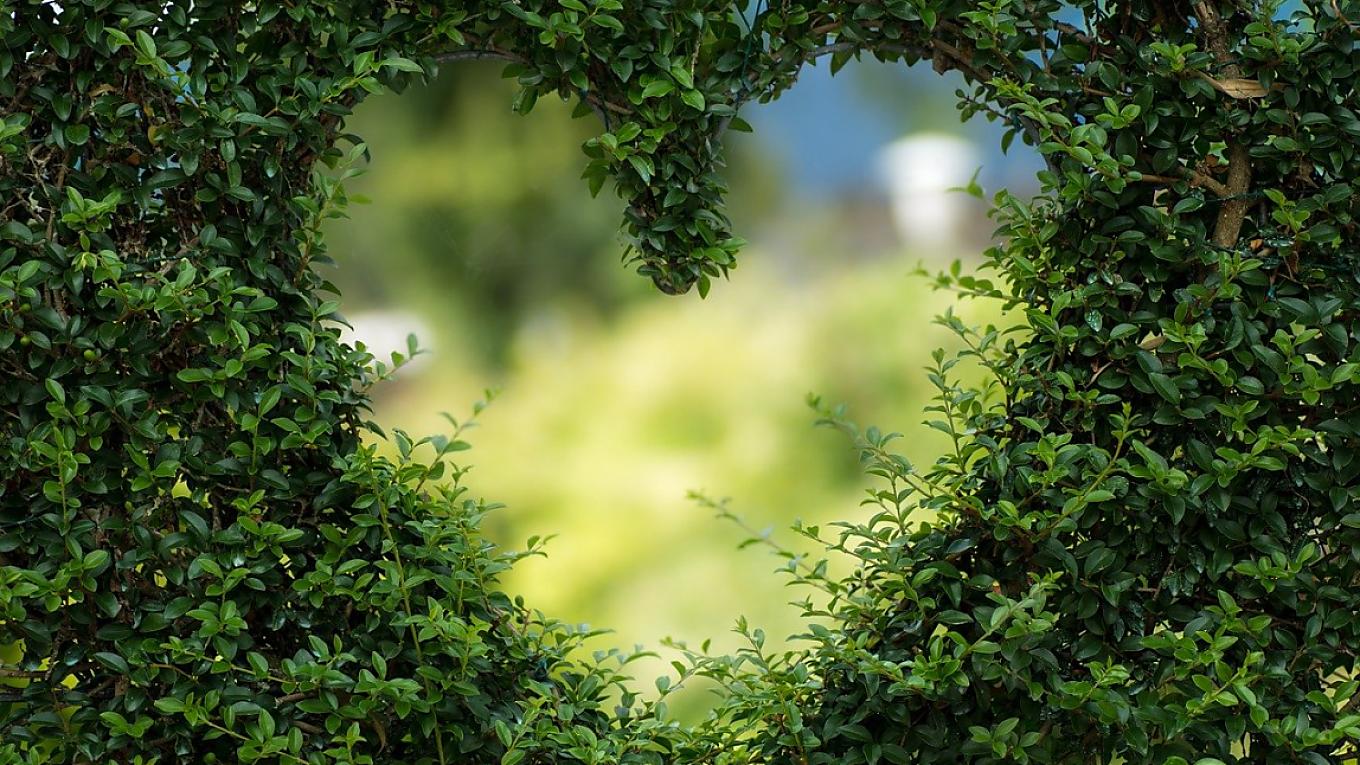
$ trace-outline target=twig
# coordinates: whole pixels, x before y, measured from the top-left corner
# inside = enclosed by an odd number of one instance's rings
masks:
[[[1214,245],[1225,248],[1231,248],[1235,246],[1251,202],[1244,197],[1250,188],[1251,172],[1249,151],[1239,137],[1234,137],[1228,142],[1227,155],[1229,161],[1227,184],[1220,196],[1228,200],[1220,208],[1213,236]],[[1234,59],[1229,49],[1228,29],[1214,5],[1209,2],[1195,2],[1194,10],[1203,30],[1208,47],[1221,67],[1223,75],[1228,78],[1241,78],[1241,69]]]
[[[440,64],[476,60],[501,60],[516,63],[526,63],[523,59],[511,53],[488,49],[482,50],[462,50],[446,52],[435,57],[436,62]]]
[[[1070,24],[1063,22],[1054,22],[1053,28],[1065,35],[1072,37],[1082,44],[1094,44],[1098,41],[1092,36],[1080,29]]]
[[[992,78],[989,74],[978,69],[973,63],[972,58],[956,47],[939,39],[931,39],[931,46],[940,54],[954,63],[951,67],[942,62],[938,54],[933,63],[936,72],[942,74],[949,68],[956,69],[975,82],[983,84],[990,82]],[[1016,115],[1016,117],[1033,146],[1038,147],[1044,142],[1038,124],[1028,117]],[[1058,175],[1062,169],[1053,155],[1044,155],[1044,160],[1050,172]]]
[[[1231,195],[1227,185],[1205,174],[1186,168],[1182,168],[1179,177],[1174,177],[1145,173],[1140,173],[1142,182],[1155,183],[1170,185],[1184,181],[1188,181],[1192,187],[1201,187],[1209,190],[1220,197],[1226,197]]]

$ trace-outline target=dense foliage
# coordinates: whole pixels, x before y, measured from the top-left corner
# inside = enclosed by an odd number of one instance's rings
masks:
[[[348,161],[336,146],[343,117],[363,93],[406,82],[420,66],[396,54],[449,45],[429,13],[392,15],[389,4],[244,5],[236,2],[158,4],[29,2],[0,13],[0,370],[0,465],[0,647],[0,762],[194,762],[314,759],[341,762],[495,761],[510,743],[497,738],[553,672],[560,693],[578,693],[557,665],[574,636],[537,620],[492,587],[512,556],[491,550],[475,530],[485,506],[465,495],[447,458],[467,446],[456,434],[417,444],[397,433],[398,462],[363,444],[366,390],[387,372],[338,340],[334,300],[311,266],[325,256],[317,227],[346,200],[332,168]]]
[[[1276,2],[1154,0],[1145,3],[923,0],[726,3],[596,0],[454,2],[47,3],[32,1],[0,13],[0,352],[7,383],[0,391],[0,644],[7,644],[0,700],[0,757],[13,761],[616,762],[1347,762],[1360,735],[1360,520],[1354,388],[1360,367],[1355,208],[1359,2],[1319,0],[1285,13]],[[743,101],[776,96],[810,59],[864,54],[964,73],[963,112],[1004,120],[1048,161],[1037,199],[995,198],[1002,242],[988,254],[995,279],[943,274],[940,285],[1003,301],[1021,322],[1015,329],[957,327],[971,350],[937,362],[938,422],[956,447],[932,469],[913,470],[876,430],[852,433],[883,488],[870,496],[875,513],[828,543],[859,562],[844,582],[813,561],[791,560],[794,575],[828,595],[809,601],[809,650],[770,657],[753,630],[751,649],[729,658],[690,654],[679,671],[720,679],[727,695],[710,720],[688,731],[666,722],[660,704],[603,702],[615,669],[563,659],[577,637],[495,592],[495,573],[510,562],[477,538],[482,511],[444,460],[466,445],[457,435],[424,442],[437,456],[422,460],[402,433],[395,463],[363,445],[365,392],[385,371],[337,340],[327,286],[311,269],[324,256],[316,226],[344,205],[343,187],[315,169],[344,163],[343,116],[367,91],[401,86],[442,60],[501,57],[524,86],[519,108],[556,91],[598,115],[606,132],[586,144],[592,186],[611,178],[625,202],[638,268],[666,292],[706,291],[740,247],[722,218],[721,139]],[[992,377],[980,390],[955,383],[958,363],[981,364]]]

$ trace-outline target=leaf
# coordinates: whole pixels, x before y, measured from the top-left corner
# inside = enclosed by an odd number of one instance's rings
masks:
[[[653,169],[650,162],[647,158],[637,155],[630,155],[627,159],[641,178],[644,184],[650,183],[652,176]]]
[[[384,60],[381,65],[383,67],[395,69],[399,71],[417,73],[424,73],[424,69],[416,62],[408,58],[397,56],[393,56]]]
[[[1138,329],[1136,325],[1128,323],[1121,323],[1114,327],[1109,334],[1110,341],[1116,341],[1128,336],[1136,333]]]
[[[63,130],[63,134],[67,142],[76,145],[84,145],[89,139],[91,132],[89,127],[82,124],[74,124],[66,126]]]
[[[618,19],[612,16],[604,14],[598,14],[590,18],[591,22],[597,25],[611,30],[621,34],[624,30],[624,26]]]
[[[108,39],[110,47],[115,50],[122,46],[129,46],[133,45],[131,38],[124,32],[116,28],[110,27],[105,27],[104,31]]]
[[[48,378],[44,382],[45,389],[50,397],[55,401],[59,403],[65,403],[65,392],[63,386],[55,379]]]
[[[1149,382],[1160,396],[1173,404],[1179,404],[1181,401],[1181,392],[1173,380],[1165,374],[1155,372],[1148,375]]]
[[[642,93],[642,99],[646,99],[664,96],[669,94],[675,90],[675,85],[671,81],[663,79],[654,79],[645,86]]]
[[[100,663],[120,674],[125,674],[129,672],[130,668],[126,660],[121,655],[111,652],[97,652],[93,655]]]
[[[159,698],[154,702],[154,706],[159,710],[166,713],[179,713],[184,711],[186,707],[184,702],[177,698],[171,697]]]
[[[157,55],[157,46],[153,39],[146,31],[138,29],[136,33],[136,42],[135,46],[138,52],[148,59],[154,59]]]
[[[510,729],[504,721],[500,719],[495,719],[493,725],[496,735],[504,747],[509,748],[512,744],[513,738]]]
[[[1177,215],[1195,211],[1201,209],[1206,204],[1203,198],[1195,196],[1188,196],[1178,201],[1172,210],[1172,213]]]

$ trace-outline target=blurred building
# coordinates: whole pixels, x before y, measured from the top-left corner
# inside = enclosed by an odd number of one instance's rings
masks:
[[[979,167],[978,153],[971,142],[958,136],[941,133],[918,133],[893,142],[880,152],[879,162],[890,196],[893,219],[902,242],[907,248],[923,257],[953,258],[974,235],[979,213],[974,199],[962,191]]]

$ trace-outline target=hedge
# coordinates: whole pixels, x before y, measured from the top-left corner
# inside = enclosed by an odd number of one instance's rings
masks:
[[[1335,763],[1353,761],[1360,732],[1360,539],[1356,383],[1360,371],[1356,207],[1360,2],[948,0],[609,0],[20,2],[0,9],[0,466],[0,762],[738,762]],[[934,422],[955,445],[937,464],[919,470],[891,452],[891,434],[854,428],[832,407],[825,420],[850,432],[877,484],[867,518],[804,532],[858,562],[849,578],[829,578],[820,562],[789,556],[794,578],[812,587],[806,648],[771,654],[753,629],[749,648],[729,657],[686,651],[678,673],[719,680],[724,700],[704,723],[681,727],[656,703],[618,689],[625,657],[570,658],[583,636],[503,595],[495,577],[519,555],[492,549],[476,530],[489,506],[464,486],[462,428],[424,440],[393,432],[394,459],[368,442],[367,393],[392,367],[338,341],[336,294],[314,267],[326,261],[320,223],[344,211],[344,169],[365,153],[343,120],[368,92],[403,88],[457,59],[500,58],[523,86],[516,108],[555,94],[575,101],[604,131],[585,145],[591,190],[610,182],[625,202],[632,263],[664,292],[709,291],[741,250],[723,214],[722,141],[744,103],[777,97],[817,58],[837,67],[860,55],[963,73],[962,114],[998,120],[1047,162],[1037,197],[994,196],[999,237],[984,274],[942,273],[939,286],[1006,304],[1015,326],[970,328],[947,316],[969,350],[936,360]],[[978,388],[957,382],[958,364],[980,364],[990,375]]]

